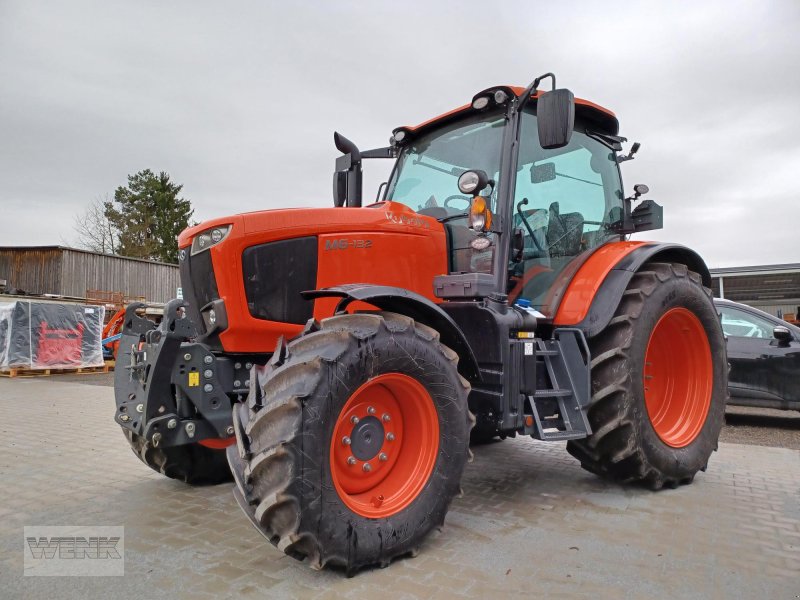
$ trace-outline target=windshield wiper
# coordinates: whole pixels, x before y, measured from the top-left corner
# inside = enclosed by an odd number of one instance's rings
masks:
[[[435,165],[430,163],[424,162],[419,159],[414,159],[411,164],[424,166],[434,170],[454,176],[460,176],[466,169],[454,167],[449,170]]]
[[[450,215],[440,218],[437,219],[438,222],[442,223],[459,218],[464,218],[469,216],[469,213],[460,213],[458,214]]]
[[[588,130],[584,133],[589,137],[601,143],[610,149],[618,152],[622,151],[622,143],[627,141],[627,138],[620,136]]]

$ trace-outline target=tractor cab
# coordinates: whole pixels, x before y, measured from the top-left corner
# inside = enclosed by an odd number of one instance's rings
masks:
[[[448,283],[436,287],[449,290],[467,288],[480,298],[490,291],[508,294],[509,304],[521,301],[547,316],[554,316],[562,289],[583,261],[607,241],[618,240],[627,233],[660,226],[660,215],[632,228],[630,204],[625,198],[618,164],[626,157],[617,156],[626,138],[618,137],[618,120],[610,111],[590,102],[574,98],[567,89],[537,92],[538,80],[527,89],[503,86],[478,92],[471,103],[418,126],[395,128],[389,148],[364,152],[363,157],[398,157],[381,199],[402,204],[441,223],[447,233]],[[342,185],[338,205],[360,205],[349,198]],[[355,149],[339,145],[341,150],[350,152]],[[363,155],[356,150],[345,156]]]
[[[432,216],[444,224],[448,234],[450,273],[495,273],[496,266],[506,270],[506,288],[511,300],[526,299],[537,309],[548,314],[550,301],[547,294],[558,274],[577,257],[619,236],[618,230],[623,213],[622,185],[614,147],[607,138],[594,134],[595,123],[581,116],[576,119],[569,142],[563,147],[545,150],[539,143],[536,103],[529,103],[521,113],[518,150],[512,178],[503,181],[501,174],[504,136],[512,137],[503,105],[481,112],[472,111],[437,127],[430,127],[403,145],[385,193],[385,199],[406,204],[420,214]],[[484,187],[473,194],[459,190],[459,178],[467,171],[483,172],[488,177]],[[497,248],[505,240],[511,247],[504,265],[496,265]]]

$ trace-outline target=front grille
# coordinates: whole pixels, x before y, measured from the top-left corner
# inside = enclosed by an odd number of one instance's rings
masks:
[[[315,289],[317,274],[317,249],[318,245],[316,237],[305,237],[268,243],[248,248],[243,252],[243,268],[245,291],[249,312],[255,318],[287,323],[303,324],[313,315],[313,302],[303,300],[299,292]]]
[[[218,288],[214,274],[211,256],[209,251],[201,252],[192,256],[187,251],[185,259],[181,261],[179,266],[184,300],[188,303],[188,315],[195,324],[200,334],[206,333],[205,324],[200,315],[200,309],[210,302],[219,298]]]

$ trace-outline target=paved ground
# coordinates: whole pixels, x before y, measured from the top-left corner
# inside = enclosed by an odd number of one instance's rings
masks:
[[[164,478],[145,467],[132,455],[112,418],[112,391],[98,378],[0,380],[0,597],[117,598],[291,597],[412,598],[537,594],[548,597],[800,599],[800,450],[722,443],[706,474],[700,474],[692,486],[658,493],[608,484],[582,471],[560,446],[514,439],[480,448],[464,476],[464,497],[454,501],[444,530],[424,543],[420,556],[348,579],[336,572],[316,572],[274,550],[251,527],[235,505],[228,485],[193,489]],[[50,578],[22,576],[23,525],[125,525],[125,578]]]

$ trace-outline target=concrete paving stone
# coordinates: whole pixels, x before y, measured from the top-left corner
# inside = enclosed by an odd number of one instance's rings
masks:
[[[659,493],[608,483],[581,470],[562,445],[515,439],[476,448],[463,480],[464,495],[453,502],[444,530],[426,539],[417,558],[399,560],[387,568],[368,571],[349,579],[337,571],[315,571],[275,550],[249,523],[233,501],[230,485],[192,488],[158,475],[136,459],[113,420],[112,388],[51,379],[0,380],[0,598],[218,598],[223,597],[326,598],[478,598],[535,594],[550,598],[797,598],[800,594],[800,450],[723,443],[693,485]],[[126,575],[120,578],[62,578],[22,577],[23,525],[125,525]]]

